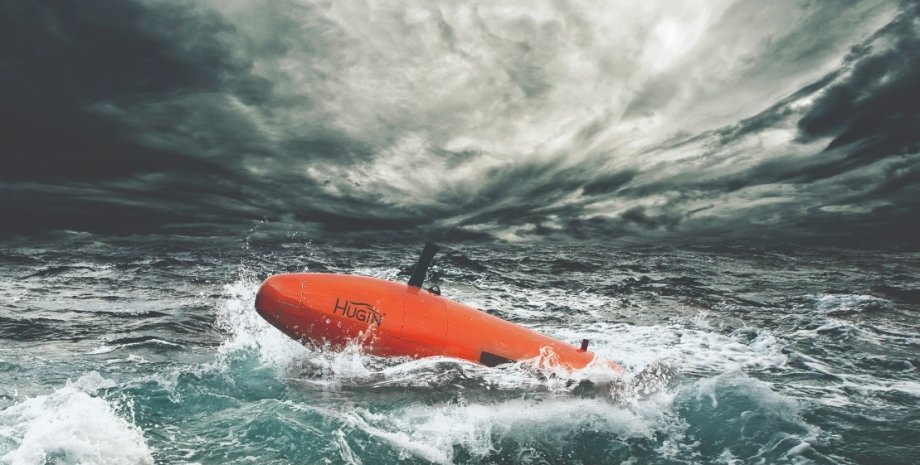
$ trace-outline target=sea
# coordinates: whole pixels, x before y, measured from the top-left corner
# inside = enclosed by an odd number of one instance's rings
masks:
[[[114,236],[71,232],[0,240],[0,464],[873,464],[920,464],[920,252],[895,248],[871,249],[782,244],[647,244],[601,241],[535,243],[467,241],[443,242],[432,276],[446,297],[573,344],[588,338],[591,350],[624,366],[622,375],[593,368],[567,374],[526,361],[490,368],[451,358],[379,358],[362,353],[357,343],[338,351],[300,345],[263,321],[253,308],[255,293],[266,276],[286,272],[348,273],[405,282],[425,239],[378,240],[254,230],[244,234],[198,237],[175,235]]]

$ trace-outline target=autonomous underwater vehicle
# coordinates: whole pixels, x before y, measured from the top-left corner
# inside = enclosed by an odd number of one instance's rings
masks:
[[[436,288],[422,289],[432,259],[441,247],[427,242],[407,284],[366,276],[320,273],[279,274],[268,277],[260,287],[255,302],[256,311],[271,324],[290,337],[302,343],[341,348],[353,341],[359,341],[364,352],[375,356],[416,358],[442,356],[463,359],[491,367],[506,363],[528,360],[561,367],[569,371],[582,369],[592,363],[601,364],[619,372],[623,369],[613,361],[601,360],[588,349],[588,340],[584,339],[576,346],[550,337],[441,296]]]

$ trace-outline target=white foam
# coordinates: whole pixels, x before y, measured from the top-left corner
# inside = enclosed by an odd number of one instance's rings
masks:
[[[492,281],[488,279],[479,279],[473,283],[473,287],[467,287],[458,282],[456,286],[449,286],[449,298],[479,309],[495,309],[513,314],[516,319],[538,321],[546,318],[549,311],[565,308],[574,310],[574,314],[567,314],[567,318],[576,318],[580,315],[599,315],[609,308],[621,306],[621,301],[586,291],[569,292],[552,288],[525,289],[510,283]],[[451,283],[448,279],[444,283]]]
[[[637,412],[601,400],[565,398],[539,401],[517,399],[491,404],[454,404],[435,406],[413,405],[394,413],[381,416],[360,408],[344,414],[350,425],[385,441],[404,454],[414,456],[437,463],[452,463],[455,446],[459,446],[472,455],[482,457],[497,448],[495,442],[506,438],[528,443],[535,437],[547,438],[554,442],[567,433],[582,428],[615,433],[622,437],[651,437],[660,418],[656,408]]]
[[[817,429],[804,422],[800,417],[797,402],[772,390],[769,385],[736,371],[698,380],[673,392],[661,392],[644,400],[624,404],[611,402],[603,398],[586,399],[567,396],[544,396],[505,400],[483,404],[461,400],[445,404],[427,405],[418,402],[385,414],[361,408],[344,407],[344,411],[323,411],[342,419],[346,428],[355,428],[390,445],[404,458],[415,457],[437,463],[452,463],[457,448],[474,457],[485,457],[503,447],[509,440],[520,445],[536,442],[543,448],[564,447],[574,433],[580,431],[611,434],[619,438],[665,439],[657,451],[663,457],[692,461],[700,444],[687,437],[690,422],[706,422],[709,415],[721,415],[717,411],[723,409],[753,409],[759,414],[780,419],[788,428],[783,436],[753,452],[757,455],[744,459],[756,463],[756,458],[767,461],[779,454],[792,460],[807,451],[816,440]],[[689,413],[696,418],[688,418],[674,407],[678,400],[682,403],[701,403],[701,414]],[[721,406],[718,399],[740,394],[748,398],[749,404]],[[726,463],[737,463],[734,456],[722,456]],[[738,411],[742,416],[751,413]]]
[[[153,458],[141,429],[118,414],[115,407],[104,399],[93,395],[96,390],[112,387],[114,383],[101,377],[98,373],[92,372],[50,394],[33,397],[7,408],[0,413],[0,462],[12,465],[38,465],[48,463],[94,465],[117,464],[153,464]]]
[[[333,443],[337,449],[341,458],[349,465],[363,465],[363,463],[358,456],[356,456],[347,442],[343,432],[340,430],[333,433],[334,438]]]
[[[903,393],[909,394],[915,397],[920,397],[920,382],[914,381],[897,381],[890,384],[890,389],[902,392]]]
[[[814,308],[823,313],[827,314],[850,313],[861,313],[867,311],[874,310],[887,309],[891,307],[891,303],[888,300],[869,295],[847,294],[816,294],[807,296],[813,301]]]
[[[237,281],[224,287],[224,291],[228,296],[219,308],[217,314],[217,326],[230,335],[221,345],[218,350],[219,354],[226,355],[245,350],[255,350],[262,362],[284,372],[296,362],[310,356],[310,351],[302,345],[282,333],[265,321],[255,310],[254,304],[257,291],[260,283],[254,279],[242,278]]]
[[[396,281],[400,272],[400,268],[382,268],[361,267],[355,268],[348,274],[373,277],[392,281]]]
[[[112,380],[107,379],[103,377],[96,371],[92,371],[83,375],[74,382],[68,382],[68,385],[75,387],[87,393],[94,393],[100,390],[115,387],[116,383]]]
[[[147,340],[122,344],[117,344],[113,346],[103,345],[85,353],[87,355],[98,355],[110,353],[125,348],[149,346],[157,346],[175,349],[181,349],[185,347],[180,344],[160,339],[149,339]]]
[[[694,328],[678,322],[664,325],[637,326],[618,323],[599,323],[570,325],[566,327],[542,327],[538,329],[559,339],[575,341],[585,337],[591,340],[591,350],[600,356],[618,362],[629,370],[635,372],[655,363],[666,363],[681,371],[709,374],[738,370],[757,371],[784,365],[787,359],[774,335],[770,332],[757,330],[755,337],[750,341],[735,334],[725,335],[703,329]]]

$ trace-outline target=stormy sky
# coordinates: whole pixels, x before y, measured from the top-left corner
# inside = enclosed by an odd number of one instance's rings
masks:
[[[920,8],[912,1],[656,1],[615,2],[548,0],[499,2],[417,1],[115,1],[43,2],[10,0],[0,3],[0,83],[3,136],[0,140],[0,209],[5,233],[28,235],[60,230],[130,233],[206,234],[246,229],[265,220],[317,235],[365,234],[513,240],[625,238],[699,240],[789,239],[916,244],[920,225]]]

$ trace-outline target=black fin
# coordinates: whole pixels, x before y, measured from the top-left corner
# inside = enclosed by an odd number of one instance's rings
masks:
[[[428,269],[434,256],[440,249],[438,245],[428,242],[425,246],[415,266],[411,277],[408,283],[409,286],[420,288],[423,284],[427,274]]]

